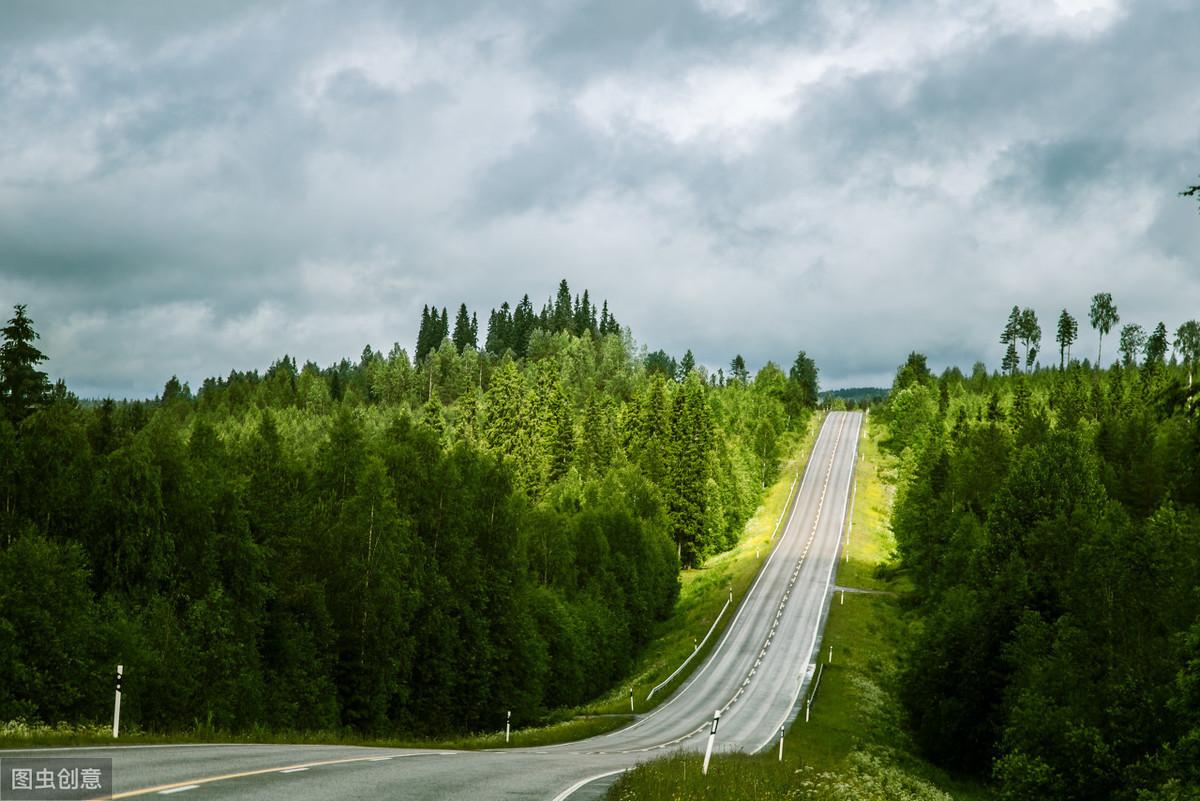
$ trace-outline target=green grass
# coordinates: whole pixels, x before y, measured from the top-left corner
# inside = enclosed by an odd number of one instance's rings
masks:
[[[50,747],[192,743],[261,743],[343,745],[348,746],[474,750],[511,747],[535,747],[582,739],[610,732],[631,722],[630,715],[609,715],[605,716],[580,716],[546,725],[514,730],[507,746],[502,731],[475,734],[446,738],[374,737],[347,731],[313,731],[256,729],[236,733],[204,726],[167,734],[141,731],[135,728],[123,733],[119,740],[113,740],[110,727],[102,725],[86,726],[56,726],[32,725],[17,721],[0,724],[0,749]]]
[[[991,796],[985,787],[958,780],[919,758],[901,723],[901,713],[895,693],[898,652],[905,631],[898,597],[908,590],[907,579],[876,576],[875,566],[892,559],[895,543],[888,525],[893,488],[887,481],[891,468],[878,450],[878,432],[873,424],[859,447],[865,457],[856,467],[857,491],[847,560],[838,565],[838,585],[885,591],[888,595],[845,593],[844,604],[835,594],[818,658],[826,662],[831,643],[834,650],[832,664],[826,664],[808,724],[801,714],[785,736],[784,760],[779,763],[775,748],[760,756],[721,755],[714,758],[707,777],[700,776],[701,757],[682,753],[644,764],[621,777],[608,794],[608,800],[697,799],[878,799],[987,801]]]
[[[737,546],[708,560],[702,567],[682,571],[680,596],[671,617],[657,625],[651,641],[628,678],[620,683],[609,693],[587,706],[586,711],[593,713],[629,713],[629,687],[634,687],[636,713],[649,711],[664,700],[689,677],[719,640],[737,605],[747,592],[772,546],[771,538],[784,507],[790,501],[792,481],[805,468],[823,420],[823,415],[813,415],[808,429],[781,470],[780,477],[765,493],[763,502],[749,522]],[[653,687],[668,677],[693,652],[693,643],[702,640],[728,598],[732,584],[734,600],[709,639],[684,670],[647,702],[647,695]]]

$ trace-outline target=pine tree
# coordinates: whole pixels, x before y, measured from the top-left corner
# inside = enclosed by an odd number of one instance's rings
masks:
[[[670,427],[669,466],[667,497],[668,513],[672,531],[681,562],[688,566],[697,566],[702,562],[708,548],[706,525],[708,518],[707,487],[710,473],[709,462],[712,446],[712,428],[703,382],[693,373],[675,396]]]
[[[1015,375],[1020,365],[1020,360],[1015,341],[1009,341],[1002,363],[1002,370],[1012,375]]]
[[[695,359],[692,352],[689,348],[679,363],[678,380],[685,381],[690,373],[695,369],[696,365]]]
[[[485,348],[490,354],[501,355],[510,348],[515,351],[513,339],[513,317],[508,303],[504,302],[498,311],[494,309],[489,317],[488,329]]]
[[[456,317],[452,339],[454,346],[459,354],[463,353],[467,348],[475,349],[477,345],[477,340],[475,332],[475,327],[472,322],[472,318],[468,316],[468,311],[465,303],[461,304]]]
[[[1157,367],[1162,365],[1169,347],[1165,324],[1160,321],[1147,339],[1145,345],[1144,353],[1145,357],[1145,366],[1150,367]]]
[[[1064,308],[1060,315],[1057,327],[1056,340],[1060,346],[1060,369],[1064,369],[1069,357],[1070,348],[1077,338],[1077,323],[1074,317]]]
[[[415,352],[415,362],[421,364],[432,349],[431,340],[434,334],[435,323],[431,317],[430,310],[428,305],[424,305],[417,340]]]
[[[741,354],[737,354],[731,362],[731,377],[744,385],[748,379],[748,372],[745,361]]]
[[[537,318],[528,294],[525,294],[513,313],[512,326],[512,337],[509,345],[514,351],[518,358],[522,358],[527,354],[529,341],[533,331],[537,326]]]
[[[1026,371],[1031,370],[1035,361],[1040,348],[1042,333],[1035,311],[1031,308],[1026,308],[1021,311],[1018,329],[1018,336],[1025,348],[1025,359]]]
[[[47,374],[37,369],[37,365],[45,361],[46,357],[33,343],[40,337],[33,327],[33,323],[26,313],[26,305],[17,303],[14,307],[14,315],[0,332],[3,336],[3,342],[0,346],[0,403],[10,420],[17,424],[46,401],[50,390]]]
[[[555,333],[572,330],[574,313],[571,294],[566,279],[561,279],[556,297],[553,302],[549,330]]]
[[[819,398],[818,369],[815,363],[804,351],[799,351],[789,371],[784,397],[785,411],[794,422],[804,419],[806,410],[816,408]]]

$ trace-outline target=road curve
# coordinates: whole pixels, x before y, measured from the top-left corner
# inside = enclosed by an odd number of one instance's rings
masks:
[[[85,750],[88,756],[113,758],[115,798],[181,795],[192,801],[243,799],[281,800],[395,798],[436,801],[444,799],[536,799],[540,801],[597,798],[620,771],[671,750],[702,750],[713,711],[722,709],[716,751],[756,751],[773,742],[781,726],[795,718],[816,650],[833,584],[862,422],[861,413],[833,412],[823,424],[791,512],[774,549],[712,653],[671,698],[624,729],[582,741],[543,748],[471,751],[270,745],[129,746],[117,748],[53,749],[54,756]],[[3,751],[0,756],[46,754],[50,751]]]

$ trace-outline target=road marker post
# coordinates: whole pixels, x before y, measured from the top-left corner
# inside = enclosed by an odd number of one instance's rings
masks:
[[[806,724],[810,719],[811,706],[812,700],[811,696],[806,701],[805,718]]]
[[[507,714],[505,734],[505,741],[507,745],[510,741],[511,712],[512,711],[508,709]]]
[[[114,739],[119,737],[120,710],[123,679],[123,665],[117,665],[115,681],[115,696],[112,735]]]
[[[634,713],[634,690],[631,685],[629,692],[629,696],[631,713]]]
[[[721,714],[721,710],[716,710],[713,718],[707,743],[705,755],[702,768],[702,772],[706,777],[716,734]]]
[[[829,654],[828,661],[831,665],[832,662],[833,654],[833,648],[832,643],[829,647]]]
[[[782,763],[783,753],[784,737],[784,733],[785,727],[781,724],[779,732],[779,742],[778,761]]]
[[[845,593],[845,592],[844,588],[841,592],[840,603],[842,605],[844,605]]]

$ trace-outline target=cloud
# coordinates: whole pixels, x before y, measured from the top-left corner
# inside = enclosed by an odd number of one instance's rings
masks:
[[[909,349],[925,350],[935,366],[999,361],[998,331],[1013,303],[1037,307],[1047,335],[1061,307],[1083,319],[1091,293],[1112,291],[1125,319],[1170,327],[1195,314],[1200,219],[1175,193],[1195,177],[1200,136],[1200,11],[1185,2],[1126,3],[1108,0],[949,3],[737,0],[372,4],[354,8],[314,2],[205,5],[204,9],[139,2],[10,4],[0,43],[0,303],[27,302],[45,340],[51,370],[85,395],[148,396],[172,373],[193,382],[234,369],[260,369],[285,352],[324,363],[414,338],[422,304],[468,305],[480,313],[528,292],[540,304],[562,277],[604,299],[642,342],[719,367],[740,351],[755,367],[770,359],[787,366],[800,348],[816,357],[827,386],[885,382]]]

